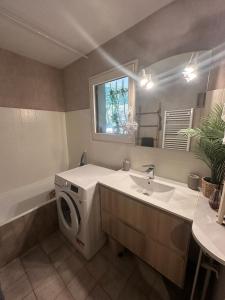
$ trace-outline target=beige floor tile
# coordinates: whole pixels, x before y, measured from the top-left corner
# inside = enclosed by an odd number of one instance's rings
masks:
[[[43,284],[34,290],[35,292],[35,294],[38,300],[51,300],[56,299],[65,288],[65,286],[63,282],[59,276],[57,275],[53,275],[53,276],[48,278]]]
[[[50,254],[49,256],[52,262],[57,269],[67,258],[69,258],[72,254],[72,253],[69,248],[65,245],[63,245],[51,253]]]
[[[152,289],[151,295],[151,299],[154,300],[170,300],[170,296],[166,286],[162,278],[158,277]]]
[[[97,280],[99,280],[106,272],[110,265],[107,259],[99,253],[87,263],[87,268],[91,275]]]
[[[29,295],[22,299],[25,300],[36,300],[37,299],[34,293],[35,292],[31,292]]]
[[[4,295],[6,300],[19,300],[23,299],[27,296],[32,292],[32,288],[30,283],[26,275],[23,275],[20,279],[13,283],[12,283],[8,289],[4,290]]]
[[[96,283],[96,281],[88,272],[85,267],[81,269],[68,285],[68,289],[69,289],[72,295],[75,299],[76,300],[82,300],[86,299],[91,290],[93,289]]]
[[[51,266],[47,266],[38,268],[38,267],[31,269],[27,270],[27,274],[30,280],[33,287],[34,288],[36,288],[42,286],[46,281],[50,279],[57,274],[54,268],[50,265]]]
[[[74,299],[71,294],[67,289],[65,289],[57,296],[56,300],[74,300]]]
[[[100,253],[106,258],[122,273],[126,276],[130,276],[135,267],[136,263],[135,261],[135,257],[132,253],[128,252],[124,252],[126,253],[121,257],[120,257],[114,253],[110,247],[111,246],[107,243],[101,250]]]
[[[63,243],[63,241],[60,233],[58,232],[57,232],[52,235],[48,237],[43,241],[41,242],[41,246],[43,250],[44,250],[46,254],[50,254],[51,253],[55,250],[59,248]]]
[[[91,292],[87,298],[87,300],[110,300],[110,298],[101,287],[97,286],[96,286],[92,292]]]
[[[106,273],[101,279],[99,283],[104,290],[105,290],[112,300],[116,300],[124,287],[125,287],[127,281],[127,277],[123,275],[113,266],[111,266],[107,271]]]
[[[22,262],[29,278],[34,289],[35,288],[36,288],[43,285],[45,282],[47,280],[53,276],[57,274],[53,266],[51,265],[49,260],[46,254],[38,247],[36,247],[30,251],[24,256],[22,258]]]
[[[33,267],[37,265],[42,265],[49,264],[50,262],[48,257],[44,252],[39,246],[37,246],[33,248],[24,255],[21,258],[23,264],[25,268]]]
[[[118,298],[118,300],[151,300],[150,296],[150,294],[148,298],[145,294],[144,294],[135,286],[131,284],[127,284],[120,294]]]
[[[80,256],[73,254],[71,256],[61,263],[59,267],[58,266],[57,271],[65,283],[66,285],[74,278],[77,273],[84,265],[84,260],[80,259]]]
[[[20,260],[17,258],[10,263],[8,264],[4,267],[0,269],[0,280],[1,286],[3,290],[7,289],[8,287],[24,275],[25,275],[25,272],[22,265]]]
[[[160,274],[148,265],[140,260],[138,258],[137,261],[136,268],[135,270],[131,276],[129,280],[129,283],[138,287],[144,294],[148,295],[150,294],[155,283],[158,278],[161,278]]]

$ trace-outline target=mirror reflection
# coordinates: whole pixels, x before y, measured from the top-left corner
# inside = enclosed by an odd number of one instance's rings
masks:
[[[197,127],[202,116],[207,113],[211,103],[207,103],[206,94],[209,78],[209,71],[211,63],[211,51],[202,51],[198,52],[185,53],[170,57],[146,67],[142,68],[140,74],[140,80],[136,87],[136,121],[138,125],[136,136],[136,144],[140,146],[188,151],[192,150],[191,139],[180,134],[179,131],[183,129]]]

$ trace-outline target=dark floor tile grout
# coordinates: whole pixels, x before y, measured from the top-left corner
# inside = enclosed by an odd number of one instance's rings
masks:
[[[73,245],[67,241],[62,238],[62,243],[57,248],[50,252],[46,253],[43,248],[41,243],[39,243],[30,249],[25,253],[18,258],[24,271],[24,275],[20,276],[19,280],[22,276],[26,276],[31,286],[35,299],[38,299],[37,294],[33,286],[28,273],[23,262],[22,258],[26,256],[33,249],[37,247],[41,250],[48,259],[49,264],[51,265],[59,278],[62,282],[63,286],[63,291],[66,291],[72,298],[72,299],[76,300],[76,297],[72,293],[68,287],[70,283],[77,275],[81,269],[85,269],[90,276],[95,280],[94,285],[88,293],[87,298],[95,290],[98,285],[106,295],[112,300],[112,298],[109,293],[103,286],[101,282],[104,277],[107,273],[110,267],[112,268],[122,276],[122,279],[124,276],[124,282],[123,286],[118,294],[117,299],[119,299],[124,291],[127,287],[132,277],[135,273],[135,261],[133,266],[132,264],[131,268],[127,274],[128,275],[124,274],[117,264],[112,261],[110,256],[104,255],[101,248],[90,261],[96,256],[99,255],[107,261],[108,267],[106,271],[104,271],[100,278],[96,279],[89,270],[87,266],[89,261],[85,259],[83,264],[81,268],[74,273],[74,277],[66,284],[63,278],[58,269],[53,262],[50,257],[53,252],[58,250],[61,247],[65,245],[69,249],[70,253],[69,257],[62,260],[62,263],[73,256],[77,256],[81,255],[75,248],[75,246],[73,250]],[[139,289],[139,292],[147,297],[151,297],[154,291],[152,286],[154,286],[157,280],[157,277],[155,277],[149,290],[148,294],[146,293],[138,287],[138,284],[135,284],[135,288]],[[60,295],[61,291],[56,297],[56,298]],[[129,264],[129,259],[128,261],[124,261]],[[120,262],[118,260],[118,265]]]
[[[34,293],[36,300],[37,298],[37,297],[34,290],[32,283],[29,277],[25,267],[22,261],[21,257],[19,257],[19,259],[23,268],[23,269],[30,284],[32,288],[32,292]]]

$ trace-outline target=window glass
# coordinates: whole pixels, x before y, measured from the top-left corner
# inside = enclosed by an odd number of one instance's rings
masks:
[[[128,120],[129,106],[128,92],[129,88],[129,77],[123,77],[96,85],[95,86],[95,100],[96,122],[96,133],[116,134],[120,135],[122,134],[126,134],[125,126]]]

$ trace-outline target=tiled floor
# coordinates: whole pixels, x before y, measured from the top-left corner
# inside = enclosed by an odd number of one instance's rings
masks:
[[[165,284],[161,276],[153,270],[128,253],[122,257],[115,256],[107,244],[91,261],[87,261],[57,232],[46,240],[32,249],[22,257],[16,259],[1,269],[0,270],[0,283],[6,300],[13,300],[22,299],[31,300],[35,299],[48,300],[54,299],[61,300],[82,300],[86,299],[91,300],[148,300],[174,300],[169,294]]]

